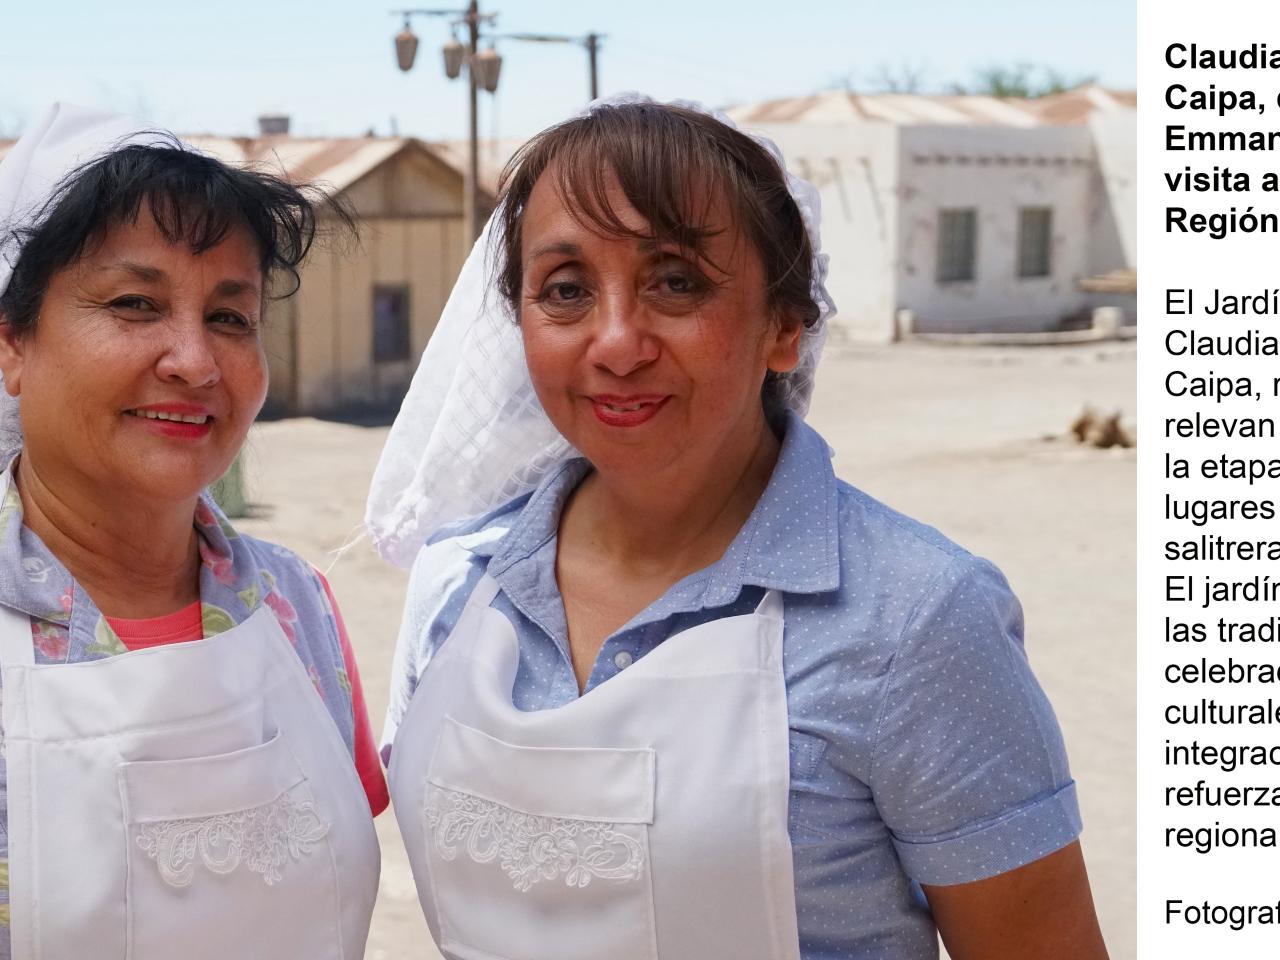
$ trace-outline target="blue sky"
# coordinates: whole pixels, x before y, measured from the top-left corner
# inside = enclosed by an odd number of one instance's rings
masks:
[[[449,34],[445,21],[421,17],[414,26],[422,41],[415,70],[404,75],[394,66],[392,38],[400,26],[387,0],[225,0],[195,3],[184,0],[0,0],[0,133],[11,136],[55,98],[139,114],[184,133],[252,134],[260,112],[288,112],[298,134],[408,133],[435,139],[465,135],[466,100],[463,83],[445,80],[437,51]],[[606,33],[600,61],[602,93],[638,88],[662,98],[685,97],[719,105],[810,93],[835,87],[867,88],[884,69],[918,71],[932,88],[970,80],[978,67],[1026,62],[1051,67],[1069,76],[1094,75],[1107,86],[1132,87],[1135,79],[1136,4],[1119,0],[1079,0],[1071,4],[1041,0],[919,0],[826,2],[730,0],[635,0],[629,3],[580,0],[487,0],[481,11],[499,11],[499,32]],[[502,41],[503,77],[497,96],[482,94],[481,135],[524,136],[573,112],[587,97],[586,52],[577,47]]]

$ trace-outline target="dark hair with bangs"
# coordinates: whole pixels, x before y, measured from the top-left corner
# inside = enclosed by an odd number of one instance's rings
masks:
[[[716,228],[707,222],[711,206],[718,197],[726,199],[736,225],[762,258],[769,305],[784,319],[811,326],[821,314],[811,295],[813,249],[800,212],[787,187],[785,171],[765,148],[743,133],[699,111],[656,103],[627,103],[596,107],[590,114],[558,124],[537,135],[515,154],[501,177],[495,265],[498,290],[517,316],[522,292],[522,217],[535,184],[550,169],[558,192],[581,222],[605,235],[668,242],[699,255]],[[627,227],[609,206],[606,190],[614,176],[626,198],[649,225],[644,235]]]
[[[184,243],[197,255],[219,245],[234,227],[246,227],[258,245],[264,281],[283,274],[289,282],[275,297],[284,299],[296,292],[300,282],[298,270],[316,238],[318,210],[329,212],[340,230],[354,231],[354,219],[348,210],[313,187],[293,185],[278,177],[258,171],[235,168],[190,149],[171,136],[158,134],[155,143],[124,145],[80,167],[63,179],[35,218],[35,224],[3,238],[5,247],[19,251],[8,285],[0,299],[3,321],[20,335],[33,330],[52,275],[80,260],[120,224],[135,224],[145,204],[163,236],[171,243]]]

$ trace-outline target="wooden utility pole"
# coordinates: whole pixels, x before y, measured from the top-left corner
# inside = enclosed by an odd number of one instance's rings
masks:
[[[477,0],[470,0],[466,16],[469,38],[467,68],[469,95],[469,146],[464,188],[465,196],[464,224],[465,244],[468,250],[480,233],[479,195],[478,92],[478,82],[474,66],[478,52],[480,25],[480,15]]]
[[[600,35],[593,32],[586,35],[585,44],[588,52],[589,62],[590,84],[590,99],[593,101],[599,98],[598,81],[598,67],[597,56],[599,45]]]

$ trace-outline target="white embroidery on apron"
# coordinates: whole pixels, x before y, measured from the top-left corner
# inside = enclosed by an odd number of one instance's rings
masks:
[[[498,861],[519,892],[527,892],[536,882],[562,877],[569,888],[585,888],[594,878],[624,882],[638,879],[644,870],[644,849],[636,839],[618,830],[616,824],[528,814],[464,792],[428,786],[425,810],[428,830],[442,859],[454,861],[458,846],[463,844],[469,857],[480,865]]]
[[[267,804],[246,810],[202,818],[168,820],[142,824],[136,842],[150,858],[156,861],[161,876],[168,885],[179,888],[189,886],[194,876],[197,858],[214,874],[229,874],[244,863],[249,870],[262,876],[266,884],[272,885],[282,878],[281,868],[291,859],[296,861],[311,853],[315,844],[327,835],[330,826],[317,812],[312,802],[293,799],[286,794]]]

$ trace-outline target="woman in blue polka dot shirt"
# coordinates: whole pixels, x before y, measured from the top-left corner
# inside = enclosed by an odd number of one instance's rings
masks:
[[[1106,957],[1077,840],[1081,822],[1059,727],[1023,653],[1021,608],[997,568],[834,477],[828,445],[802,418],[828,307],[811,190],[789,178],[767,146],[697,108],[631,99],[601,105],[534,138],[509,169],[490,234],[498,297],[514,311],[533,390],[549,421],[574,450],[550,460],[534,490],[433,538],[415,556],[384,744],[395,802],[427,920],[447,958],[735,960],[921,960],[938,956],[938,931],[954,960]]]

